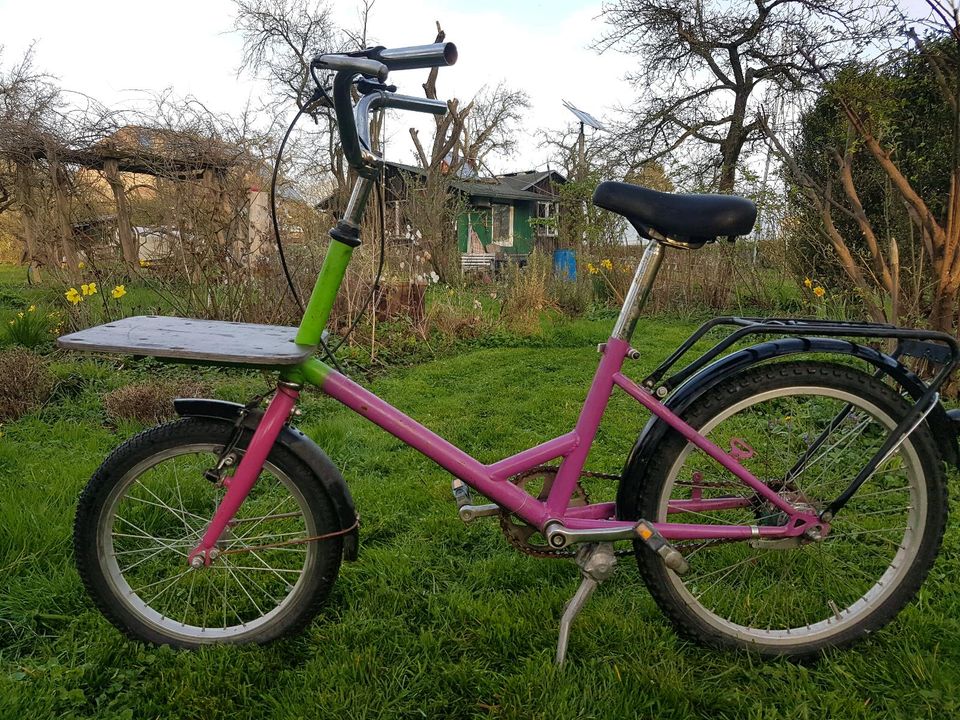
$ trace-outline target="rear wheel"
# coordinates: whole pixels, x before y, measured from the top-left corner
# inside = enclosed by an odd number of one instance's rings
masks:
[[[328,595],[338,573],[342,550],[341,537],[308,541],[312,537],[335,532],[340,528],[333,506],[308,467],[284,447],[274,446],[259,479],[216,547],[219,553],[209,566],[193,568],[186,562],[226,490],[222,482],[205,478],[233,433],[232,424],[193,417],[145,431],[118,447],[97,471],[81,495],[76,516],[74,538],[77,567],[89,594],[106,617],[128,635],[149,642],[190,648],[213,643],[266,642],[299,630],[315,615]],[[247,432],[236,447],[240,455],[251,437]]]
[[[682,577],[666,569],[658,557],[639,544],[636,549],[640,570],[655,600],[683,634],[712,646],[747,648],[764,654],[804,658],[854,641],[886,624],[913,596],[928,573],[940,546],[946,518],[946,495],[942,464],[928,428],[923,423],[862,487],[835,519],[823,540],[676,543],[690,564],[690,571]],[[843,491],[910,408],[903,398],[879,380],[847,366],[813,362],[791,362],[756,367],[724,381],[685,413],[684,420],[726,451],[795,506],[818,513]],[[639,485],[636,507],[619,509],[624,517],[642,517],[664,523],[783,525],[787,517],[674,432],[655,448],[646,478],[625,478]],[[689,505],[690,500],[721,500],[722,510]]]

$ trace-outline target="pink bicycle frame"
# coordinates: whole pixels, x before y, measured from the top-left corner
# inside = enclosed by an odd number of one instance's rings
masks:
[[[575,535],[575,541],[629,539],[638,521],[618,519],[614,502],[568,507],[614,387],[619,387],[772,505],[784,512],[789,521],[781,526],[668,523],[651,523],[666,540],[730,539],[795,537],[822,523],[816,515],[796,509],[730,455],[688,425],[653,396],[622,373],[622,366],[631,348],[626,341],[612,336],[601,348],[602,356],[574,430],[490,465],[482,463],[346,377],[313,358],[299,367],[304,378],[332,397],[417,450],[499,506],[545,532],[550,525]],[[263,463],[284,423],[295,407],[298,391],[282,382],[267,409],[229,485],[227,493],[190,558],[195,563],[200,555],[209,563],[209,554],[259,475]],[[509,478],[558,458],[562,459],[548,498],[542,502],[511,482]],[[670,512],[717,510],[745,505],[744,498],[694,499],[671,501]]]

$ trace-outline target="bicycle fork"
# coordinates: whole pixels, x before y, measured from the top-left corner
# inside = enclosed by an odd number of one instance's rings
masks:
[[[216,544],[258,479],[264,463],[285,423],[294,411],[299,395],[300,386],[290,383],[280,382],[233,476],[223,479],[227,492],[217,507],[199,543],[188,555],[188,562],[193,568],[209,565],[219,554]]]

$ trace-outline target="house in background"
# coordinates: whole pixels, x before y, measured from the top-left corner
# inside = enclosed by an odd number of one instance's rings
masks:
[[[538,249],[550,253],[557,248],[556,218],[559,210],[558,189],[567,179],[555,170],[508,173],[485,179],[454,179],[450,181],[451,191],[462,195],[466,209],[457,219],[457,237],[464,268],[493,268],[497,259],[524,262],[531,252]],[[404,197],[403,186],[407,178],[424,176],[423,168],[388,162],[388,168],[393,176],[391,186],[395,222],[399,227]]]

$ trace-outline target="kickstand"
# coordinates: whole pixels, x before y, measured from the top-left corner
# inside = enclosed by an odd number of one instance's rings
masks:
[[[561,621],[555,663],[561,667],[565,661],[571,625],[573,621],[599,584],[611,576],[615,568],[617,560],[611,543],[585,544],[577,551],[575,560],[581,571],[582,581],[575,594],[566,605]]]

